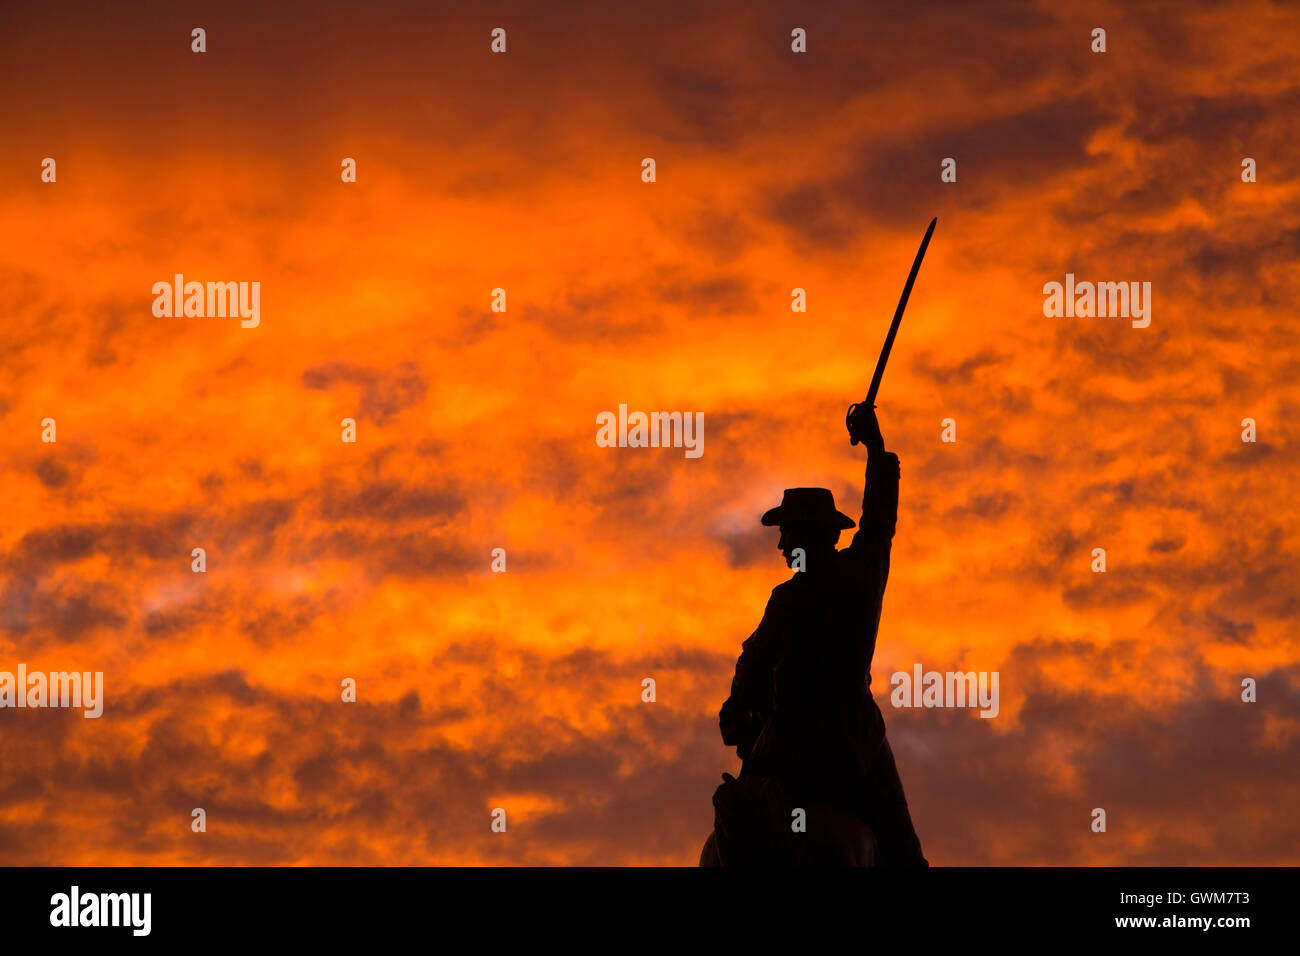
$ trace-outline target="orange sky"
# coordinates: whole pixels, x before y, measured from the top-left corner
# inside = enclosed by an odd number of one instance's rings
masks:
[[[153,4],[121,10],[88,3],[0,12],[0,436],[6,509],[0,528],[0,670],[103,670],[107,701],[99,721],[61,710],[0,710],[0,863],[693,864],[712,820],[711,790],[737,763],[715,727],[736,654],[786,570],[759,516],[789,485],[826,485],[856,518],[864,454],[846,443],[843,410],[863,393],[924,224],[940,218],[879,398],[882,429],[903,463],[899,524],[873,674],[920,838],[933,863],[1300,863],[1300,706],[1297,464],[1300,352],[1294,332],[1300,237],[1300,17],[1286,4],[887,4],[747,4],[367,5]],[[890,708],[887,675],[924,667],[1000,672],[1001,714]],[[704,412],[705,450],[597,448],[595,414],[619,407]],[[1152,282],[1152,320],[1043,317],[1043,285],[1070,272],[1085,280]],[[179,272],[199,281],[260,281],[262,320],[154,317],[152,284]],[[1093,27],[1108,29],[1108,53],[1089,52]],[[208,53],[189,52],[192,27],[207,29]],[[807,289],[808,314],[790,312],[791,288]],[[1259,681],[1258,703],[1239,701],[1244,676]],[[808,54],[789,52],[795,26],[808,30]],[[507,54],[487,49],[495,26],[508,30]],[[1108,832],[1091,833],[1091,808],[1107,808]],[[207,549],[207,573],[190,572],[191,548]],[[940,183],[939,161],[952,156],[959,181]],[[340,182],[342,158],[357,159],[358,182]],[[1108,573],[1091,573],[1092,548],[1106,548]],[[1258,422],[1258,443],[1240,442],[1242,418]],[[358,703],[340,701],[342,678],[358,681]],[[207,833],[190,832],[192,808],[208,811]],[[357,444],[339,441],[343,418],[357,420]],[[1245,156],[1257,160],[1259,182],[1240,182]],[[508,810],[506,834],[488,829],[496,806]],[[57,183],[39,181],[45,156],[57,160]],[[508,572],[489,571],[495,547],[507,549]],[[507,289],[507,312],[488,310],[495,287]],[[656,678],[657,702],[641,702],[642,678]],[[657,183],[639,178],[645,156],[657,159]],[[952,417],[958,442],[940,442],[940,420]],[[57,443],[40,442],[45,417],[57,420]]]

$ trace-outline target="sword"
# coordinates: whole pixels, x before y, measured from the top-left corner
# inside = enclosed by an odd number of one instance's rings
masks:
[[[846,414],[846,425],[849,429],[851,446],[859,443],[859,439],[853,432],[851,421],[856,410],[862,405],[874,408],[874,403],[901,319],[924,256],[937,222],[937,217],[930,222],[923,238],[910,271],[878,360],[866,397],[862,403],[855,403],[850,406]]]

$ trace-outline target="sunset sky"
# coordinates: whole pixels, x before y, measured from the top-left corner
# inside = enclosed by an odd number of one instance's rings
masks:
[[[104,671],[104,717],[57,709],[0,709],[0,864],[694,864],[712,823],[711,792],[739,764],[716,728],[737,653],[787,570],[760,515],[790,486],[823,485],[857,518],[865,453],[846,441],[844,408],[862,398],[916,246],[931,216],[939,220],[877,401],[887,446],[901,457],[900,517],[872,674],[925,855],[935,864],[1300,864],[1300,453],[1300,12],[1288,3],[411,3],[12,3],[0,8],[0,409],[0,669]],[[1000,673],[1001,713],[889,707],[889,674],[923,668]],[[237,318],[155,318],[151,286],[178,273],[199,281],[260,281],[261,325],[245,330]],[[704,451],[597,447],[596,415],[619,408],[704,413]],[[1152,319],[1044,317],[1044,283],[1077,280],[1151,282]],[[489,51],[492,28],[507,30],[507,53]],[[191,53],[192,28],[207,30],[207,53]],[[1258,681],[1258,702],[1241,702],[1242,678]],[[807,290],[807,314],[791,313],[793,288]],[[793,28],[807,30],[807,54],[790,51]],[[957,159],[957,182],[939,181],[944,157]],[[1107,53],[1090,52],[1094,27],[1107,30]],[[356,444],[340,441],[342,419],[357,420]],[[1094,807],[1107,809],[1107,833],[1091,832]],[[57,160],[57,182],[41,182],[42,158]],[[489,830],[494,807],[507,810],[507,832]],[[956,419],[957,442],[940,441],[942,419]]]

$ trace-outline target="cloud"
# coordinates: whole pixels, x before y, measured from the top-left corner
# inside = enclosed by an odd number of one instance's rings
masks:
[[[1297,591],[1292,564],[1300,518],[1291,488],[1300,433],[1295,330],[1295,53],[1280,4],[1104,7],[1112,52],[1091,55],[1086,14],[1042,3],[828,4],[805,10],[704,3],[675,11],[584,2],[546,11],[508,3],[509,54],[495,57],[474,14],[381,4],[359,11],[293,4],[255,18],[232,12],[202,58],[188,51],[188,27],[131,8],[106,25],[97,6],[73,3],[57,21],[24,8],[0,41],[16,76],[56,58],[68,68],[5,103],[0,398],[7,518],[0,535],[0,664],[104,670],[108,703],[100,721],[59,710],[0,710],[0,861],[66,864],[694,863],[710,822],[712,788],[736,763],[715,727],[736,655],[786,571],[758,518],[790,486],[823,486],[856,518],[864,459],[843,433],[844,407],[861,396],[922,227],[940,217],[878,400],[886,440],[902,459],[900,513],[874,671],[881,692],[893,667],[1000,670],[1005,698],[997,720],[952,711],[885,711],[926,852],[938,863],[1295,863]],[[175,272],[263,283],[262,325],[152,316],[150,284]],[[1041,286],[1065,275],[1153,282],[1153,323],[1044,317]],[[703,412],[706,453],[596,446],[594,415],[618,407]],[[58,156],[59,182],[41,184],[31,157]],[[792,26],[808,29],[809,53],[789,52]],[[1109,808],[1107,835],[1088,829],[1093,806]],[[1242,677],[1259,680],[1259,703],[1239,702]],[[492,806],[508,808],[507,834],[489,831]],[[189,832],[193,807],[209,810],[209,833]],[[359,681],[356,705],[338,699],[343,676]],[[1239,181],[1245,155],[1259,161],[1259,183]],[[357,183],[338,180],[342,157],[358,159]],[[789,312],[793,287],[808,290],[808,313]],[[639,180],[645,155],[659,160],[657,183]],[[958,159],[957,183],[938,180],[945,156]],[[342,418],[357,419],[357,443],[340,441]],[[490,312],[492,289],[507,289],[508,311]],[[58,420],[58,442],[39,440],[44,418]],[[1243,418],[1257,420],[1258,442],[1241,442]],[[207,572],[191,571],[192,548],[206,548]]]

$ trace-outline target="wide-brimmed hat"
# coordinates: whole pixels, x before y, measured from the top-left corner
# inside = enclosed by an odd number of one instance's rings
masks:
[[[762,516],[761,523],[765,526],[772,526],[805,523],[844,529],[854,528],[856,522],[837,510],[830,490],[822,488],[792,488],[784,491],[781,505],[768,511]]]

